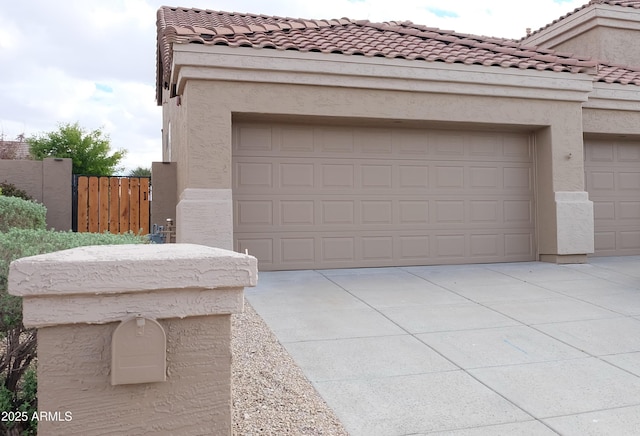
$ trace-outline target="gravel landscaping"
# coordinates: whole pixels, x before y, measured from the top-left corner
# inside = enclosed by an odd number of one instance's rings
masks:
[[[245,313],[232,315],[232,371],[233,433],[239,436],[268,435],[328,435],[335,436],[348,435],[334,414],[304,375],[255,310],[245,301]]]

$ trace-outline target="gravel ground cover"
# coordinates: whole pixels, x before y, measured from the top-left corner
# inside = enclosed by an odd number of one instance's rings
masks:
[[[306,436],[327,435],[336,436],[349,435],[327,405],[254,309],[245,300],[245,310],[243,314],[232,315],[232,372],[233,432],[238,436],[271,435],[295,435]]]

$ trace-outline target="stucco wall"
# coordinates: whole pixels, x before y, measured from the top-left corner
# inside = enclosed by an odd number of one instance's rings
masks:
[[[311,122],[316,119],[326,124],[353,122],[372,126],[382,122],[415,127],[465,129],[469,128],[514,129],[531,133],[535,139],[537,228],[539,254],[554,256],[567,251],[567,247],[558,247],[558,227],[567,228],[566,223],[560,223],[555,192],[584,192],[582,106],[594,88],[589,75],[412,62],[397,60],[331,57],[314,54],[265,53],[214,47],[189,46],[176,48],[174,69],[179,96],[170,99],[166,108],[172,120],[172,153],[177,150],[179,214],[216,223],[216,235],[211,235],[213,226],[178,224],[178,240],[232,249],[232,224],[231,179],[234,173],[231,163],[233,119],[270,119]],[[572,235],[571,241],[593,235]],[[562,221],[571,216],[563,212]]]
[[[177,167],[176,163],[166,162],[152,162],[152,175],[153,197],[151,204],[151,224],[165,225],[168,218],[175,221],[176,217],[177,191]]]
[[[72,204],[72,159],[61,159],[47,158],[42,161],[22,160],[0,160],[0,181],[6,181],[25,191],[37,201],[43,204],[47,209],[47,227],[59,230],[71,230]]]
[[[586,135],[597,135],[602,134],[614,136],[640,137],[640,110],[621,110],[621,102],[612,102],[618,107],[617,109],[609,108],[585,108],[583,112],[583,130]],[[632,85],[625,85],[628,87],[634,86]],[[636,92],[640,92],[639,88]]]
[[[537,193],[539,250],[541,254],[558,254],[555,191],[584,191],[584,185],[581,105],[574,102],[555,102],[551,105],[545,100],[523,100],[485,96],[466,96],[462,101],[460,96],[329,87],[298,86],[278,84],[243,84],[202,81],[189,81],[181,101],[187,108],[185,131],[197,133],[188,135],[189,158],[179,162],[178,183],[179,193],[187,187],[213,190],[211,197],[230,189],[233,170],[231,166],[232,114],[239,116],[245,113],[305,115],[311,117],[343,117],[354,120],[400,120],[411,121],[428,120],[431,125],[458,125],[463,129],[468,122],[495,128],[515,127],[533,132],[536,139],[537,155]],[[218,238],[215,243],[225,248],[231,248],[232,225],[230,219],[226,237]],[[230,201],[227,205],[229,217],[232,213]],[[183,242],[200,242],[194,237]]]
[[[547,47],[557,51],[591,57],[598,60],[619,65],[640,65],[640,46],[636,43],[638,36],[638,30],[633,30],[602,26],[604,27],[596,27],[560,43],[547,46]]]
[[[54,435],[85,434],[101,434],[106,429],[112,434],[142,435],[155,434],[229,434],[231,426],[230,373],[230,315],[159,320],[167,335],[167,382],[149,383],[142,389],[137,385],[110,385],[111,354],[111,336],[118,324],[94,325],[66,325],[38,329],[38,406],[41,411],[72,412],[72,421],[39,423],[39,434]],[[62,403],[66,410],[59,410]]]

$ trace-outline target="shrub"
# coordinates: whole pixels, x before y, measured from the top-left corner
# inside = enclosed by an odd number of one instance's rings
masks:
[[[18,188],[13,184],[9,183],[5,180],[4,182],[0,183],[0,194],[9,197],[16,197],[21,198],[24,200],[33,200],[33,198],[25,191]]]
[[[33,229],[46,229],[46,208],[44,205],[16,197],[12,197],[4,195],[0,197],[0,232],[7,232],[10,228]]]
[[[145,243],[149,240],[144,236],[139,236],[132,233],[122,235],[87,233],[59,232],[42,229],[28,229],[12,228],[5,232],[0,232],[0,338],[3,342],[0,346],[0,411],[27,411],[29,417],[37,407],[35,371],[32,364],[36,356],[36,339],[35,330],[25,329],[22,323],[22,307],[20,298],[8,294],[6,290],[10,262],[19,258],[89,245],[108,245]],[[37,430],[37,420],[11,423],[0,422],[0,434],[35,435]]]

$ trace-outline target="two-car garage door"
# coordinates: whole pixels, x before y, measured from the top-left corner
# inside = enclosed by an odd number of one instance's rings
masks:
[[[386,128],[382,127],[251,123],[234,124],[233,153],[234,249],[256,255],[262,270],[271,270],[523,261],[535,259],[533,169],[533,148],[528,134],[512,132],[463,131]]]

